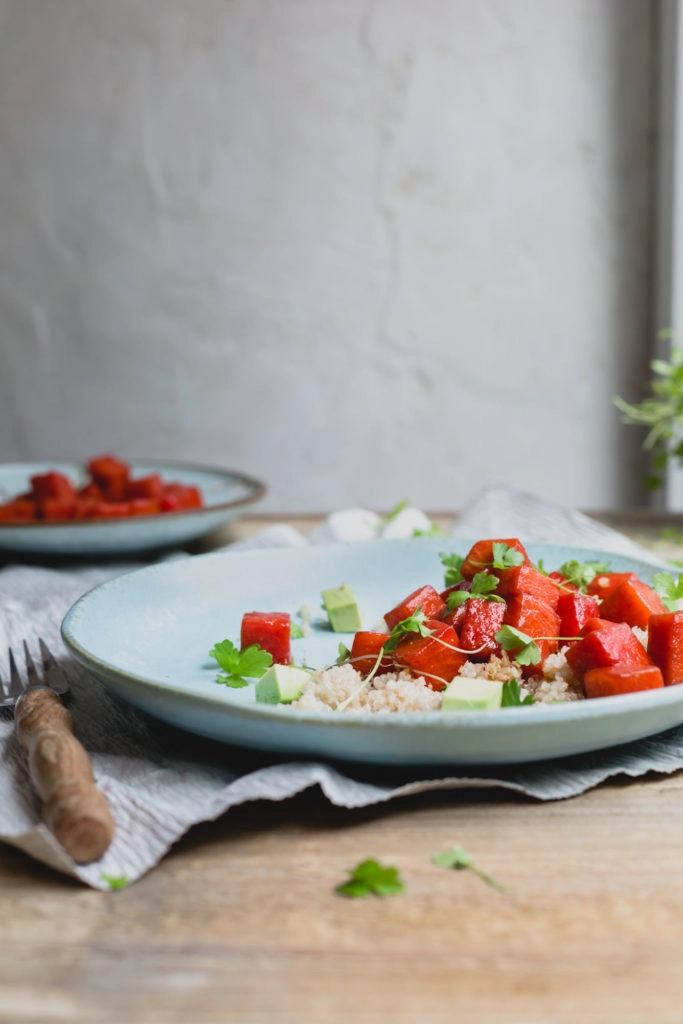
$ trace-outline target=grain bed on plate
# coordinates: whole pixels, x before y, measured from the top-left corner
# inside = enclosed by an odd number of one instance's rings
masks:
[[[329,711],[340,710],[372,712],[401,712],[438,710],[441,705],[441,694],[431,689],[422,677],[413,677],[406,671],[388,673],[377,676],[369,682],[349,663],[318,671],[306,685],[302,695],[292,706],[301,710]],[[580,686],[567,663],[564,648],[545,660],[542,672],[527,679],[522,683],[523,693],[532,693],[537,703],[584,700]],[[503,652],[501,657],[494,656],[484,663],[466,662],[457,674],[462,677],[506,681],[512,679],[521,680],[522,671],[520,666]]]

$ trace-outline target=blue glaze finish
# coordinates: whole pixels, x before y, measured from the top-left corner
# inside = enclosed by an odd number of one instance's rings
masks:
[[[205,507],[201,509],[145,516],[110,519],[77,520],[60,523],[0,524],[0,550],[62,556],[72,555],[127,554],[188,543],[242,514],[264,496],[265,487],[260,481],[231,471],[170,462],[138,461],[129,461],[133,478],[159,473],[167,482],[171,480],[198,487],[204,496]],[[42,462],[0,464],[0,503],[30,489],[31,476],[54,470],[67,475],[77,487],[88,481],[82,463],[52,461]]]

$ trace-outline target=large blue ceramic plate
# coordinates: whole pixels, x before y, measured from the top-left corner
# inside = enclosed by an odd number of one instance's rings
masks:
[[[157,472],[166,480],[197,486],[203,494],[205,507],[195,510],[117,519],[78,520],[59,523],[0,524],[0,550],[57,556],[125,554],[187,543],[242,514],[265,494],[265,487],[260,481],[233,471],[177,463],[152,461],[138,462],[133,460],[129,462],[134,479]],[[0,502],[4,502],[29,489],[31,476],[54,470],[65,474],[79,486],[87,481],[87,474],[82,463],[53,461],[0,464]]]
[[[467,551],[470,541],[418,539],[289,549],[222,552],[157,565],[116,578],[83,596],[67,614],[62,629],[64,640],[77,660],[120,696],[166,722],[212,739],[283,753],[389,764],[471,764],[533,761],[600,749],[653,734],[683,722],[683,685],[650,692],[582,702],[503,709],[495,712],[421,713],[302,712],[288,707],[256,704],[252,687],[234,690],[215,683],[217,667],[207,656],[214,642],[226,638],[238,640],[242,613],[252,610],[297,612],[306,601],[318,609],[322,589],[351,583],[358,598],[364,626],[371,628],[388,609],[422,583],[441,584],[440,550]],[[570,558],[607,560],[615,571],[634,570],[647,580],[662,566],[584,549],[528,544],[529,555],[550,570]],[[350,635],[331,633],[320,626],[311,637],[293,641],[294,660],[318,667],[335,661],[340,640],[350,644]]]

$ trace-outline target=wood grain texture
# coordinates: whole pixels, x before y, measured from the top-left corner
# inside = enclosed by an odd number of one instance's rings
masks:
[[[679,883],[683,827],[683,777],[607,785],[569,801],[541,805],[508,795],[464,794],[408,800],[383,809],[348,812],[330,808],[315,792],[281,805],[262,803],[235,810],[219,822],[197,828],[148,876],[132,887],[110,895],[86,891],[7,849],[0,849],[0,884],[3,889],[3,955],[0,961],[0,1019],[4,1021],[133,1022],[270,1022],[359,1021],[365,1024],[468,1021],[487,1023],[585,1020],[618,1024],[679,1021],[683,995],[683,888]],[[350,902],[332,891],[349,867],[369,854],[399,867],[407,884],[404,896]],[[430,864],[431,853],[455,843],[463,844],[480,866],[507,885],[508,895],[498,894],[469,872],[447,871]]]
[[[683,772],[670,777],[607,783],[575,799],[542,804],[512,794],[481,791],[425,795],[355,812],[330,807],[315,790],[281,804],[262,802],[234,809],[218,821],[195,827],[150,874],[128,889],[105,894],[89,890],[0,845],[0,1021],[4,1024],[438,1024],[679,1024],[683,1017],[683,889],[680,866],[683,843]],[[399,867],[406,882],[406,894],[382,900],[348,901],[333,892],[349,868],[368,855]],[[430,864],[431,854],[456,843],[465,847],[479,866],[509,887],[503,896],[466,871],[448,871]],[[264,521],[241,521],[238,532],[243,537]]]
[[[74,734],[72,717],[54,691],[40,688],[27,691],[18,702],[15,711],[16,729],[19,742],[27,753],[29,773],[36,792],[43,802],[45,821],[65,850],[79,863],[87,864],[100,859],[114,838],[115,824],[104,794],[95,785],[90,758]]]

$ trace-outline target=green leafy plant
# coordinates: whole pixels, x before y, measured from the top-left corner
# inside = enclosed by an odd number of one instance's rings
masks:
[[[241,688],[248,685],[248,678],[260,678],[273,663],[272,655],[257,644],[253,644],[241,652],[228,638],[215,644],[208,655],[215,659],[226,674],[218,674],[216,681],[232,688]]]
[[[474,863],[471,857],[464,848],[457,846],[433,855],[432,862],[442,867],[460,870],[467,869],[476,875],[489,886],[501,892],[505,892],[506,888],[500,883],[477,867]]]
[[[376,859],[366,859],[348,872],[350,876],[347,881],[336,887],[335,892],[350,898],[363,898],[373,895],[380,897],[400,894],[404,892],[405,886],[400,876],[398,869],[394,867],[382,866]]]
[[[302,628],[296,623],[292,621],[290,628],[290,635],[291,639],[299,639],[304,637],[304,633]]]
[[[683,463],[683,351],[680,347],[672,346],[670,360],[658,359],[651,361],[650,367],[654,375],[650,382],[651,395],[638,403],[629,403],[619,396],[613,397],[613,402],[622,414],[622,423],[648,428],[642,447],[653,453],[652,471],[646,481],[649,489],[658,489],[663,483],[664,473],[671,458]],[[671,338],[671,331],[659,332],[662,339]]]

